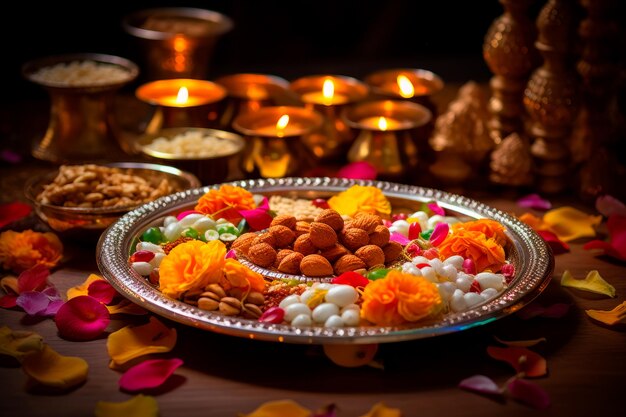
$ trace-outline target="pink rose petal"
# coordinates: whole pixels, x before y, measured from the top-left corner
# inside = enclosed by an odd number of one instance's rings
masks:
[[[96,280],[89,285],[88,290],[88,295],[105,304],[109,304],[117,294],[117,292],[110,284],[110,283],[104,280]]]
[[[438,223],[435,227],[430,237],[430,242],[433,246],[437,246],[441,244],[445,240],[448,235],[449,231],[449,223]]]
[[[536,194],[530,194],[521,198],[517,202],[518,206],[538,210],[548,210],[552,207],[551,203],[547,200],[543,199],[540,195]]]
[[[56,315],[58,311],[64,303],[64,301],[60,299],[58,300],[52,300],[41,314],[42,315],[48,317],[52,317]]]
[[[270,210],[269,202],[267,197],[263,197],[262,201],[257,208],[262,209],[268,211]]]
[[[16,304],[24,310],[28,315],[33,316],[37,315],[45,311],[48,306],[50,302],[50,298],[41,292],[35,291],[24,291],[17,297]]]
[[[19,202],[12,202],[14,203],[0,204],[0,228],[5,226],[11,223],[22,219],[30,214],[32,210],[31,206],[27,204]]]
[[[240,210],[239,213],[247,222],[251,230],[256,231],[267,229],[270,225],[272,221],[272,218],[269,212],[270,211],[260,208],[249,210]]]
[[[461,381],[458,386],[463,389],[483,394],[496,395],[502,395],[502,389],[491,379],[486,376],[482,375],[475,375]]]
[[[442,216],[445,216],[445,212],[443,208],[439,206],[436,202],[431,203],[427,204],[428,209],[430,209],[434,214]]]
[[[83,295],[72,298],[62,305],[56,314],[55,321],[60,334],[63,338],[82,341],[87,340],[92,340],[100,336],[109,324],[110,316],[106,306],[94,298],[90,296]]]
[[[237,254],[235,250],[234,249],[230,249],[225,256],[225,259],[237,259]]]
[[[549,407],[551,402],[548,393],[538,385],[523,379],[515,378],[507,385],[507,389],[511,397],[532,407],[538,409],[545,409]]]
[[[47,283],[47,279],[50,273],[49,269],[41,264],[38,264],[26,270],[21,273],[18,278],[18,292],[21,293],[25,291],[41,291],[46,287]]]
[[[402,246],[406,246],[410,241],[409,239],[400,233],[396,232],[394,232],[390,234],[390,239],[388,240],[401,244]]]
[[[182,220],[182,219],[191,214],[200,214],[200,212],[193,210],[187,210],[180,213],[176,216],[178,221]]]
[[[607,223],[607,227],[609,235],[609,241],[593,240],[583,245],[583,249],[588,250],[601,250],[603,254],[626,262],[626,216],[615,214],[611,214],[608,218]]]
[[[350,163],[343,167],[337,172],[336,176],[340,178],[356,179],[369,180],[374,180],[377,176],[377,172],[375,167],[370,163],[366,161],[358,161]]]
[[[619,200],[610,195],[604,195],[600,196],[596,199],[595,206],[599,213],[607,217],[611,216],[613,214],[621,215],[622,216],[626,216],[626,205]]]
[[[535,232],[537,232],[542,238],[550,247],[555,255],[565,253],[570,251],[570,247],[567,243],[560,240],[557,235],[550,231],[546,230],[539,230]]]
[[[183,360],[176,358],[171,359],[156,359],[144,361],[128,369],[119,379],[119,386],[123,391],[133,392],[156,388],[162,385],[174,372],[178,368],[183,364]]]

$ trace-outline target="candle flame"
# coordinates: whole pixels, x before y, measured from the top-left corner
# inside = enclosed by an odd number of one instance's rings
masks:
[[[398,87],[399,85],[400,95],[404,98],[409,98],[414,96],[415,90],[414,92],[414,87],[410,80],[404,75],[398,75],[397,79]]]
[[[189,94],[188,89],[184,86],[182,86],[179,90],[177,94],[176,103],[179,104],[185,104],[188,100]]]
[[[286,115],[282,115],[276,124],[276,128],[279,130],[284,130],[288,124],[289,122],[289,115],[285,114]]]
[[[388,127],[388,123],[386,118],[384,117],[379,117],[378,122],[378,128],[382,131],[386,131]]]
[[[335,90],[334,84],[331,79],[326,79],[323,84],[323,95],[326,100],[332,100],[332,99],[334,95],[334,88]]]

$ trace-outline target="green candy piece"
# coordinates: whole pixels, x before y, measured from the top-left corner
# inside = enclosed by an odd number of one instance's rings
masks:
[[[420,233],[420,237],[425,240],[429,240],[434,230],[435,229],[433,229]]]
[[[220,233],[219,239],[224,242],[232,242],[237,239],[237,236],[235,234],[229,233],[222,233],[221,235]]]
[[[225,223],[227,224],[218,225],[217,227],[217,231],[220,235],[228,233],[237,236],[239,235],[239,230],[231,223]]]
[[[199,233],[198,235],[198,231],[191,227],[183,231],[182,236],[187,237],[193,238],[194,239],[198,239]]]
[[[212,241],[220,239],[220,237],[219,233],[215,230],[207,230],[204,235],[205,241],[209,242]]]
[[[238,236],[239,236],[244,233],[245,233],[249,230],[249,226],[246,220],[247,219],[242,219],[237,226],[238,232]]]
[[[166,239],[161,231],[159,227],[149,227],[141,236],[141,240],[144,241],[156,244],[159,244],[166,241]]]
[[[375,280],[383,278],[388,274],[389,270],[384,268],[379,268],[381,269],[376,269],[371,271],[366,274],[366,277],[370,280]]]

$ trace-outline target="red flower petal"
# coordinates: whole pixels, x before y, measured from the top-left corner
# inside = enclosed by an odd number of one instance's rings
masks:
[[[88,295],[94,298],[100,302],[105,304],[109,304],[117,294],[116,290],[110,285],[110,283],[104,280],[96,280],[89,285],[88,290]]]
[[[47,283],[47,279],[50,273],[49,269],[41,264],[38,264],[26,270],[21,273],[18,278],[18,289],[19,293],[27,291],[41,291],[46,287]]]
[[[175,370],[183,364],[183,360],[176,358],[171,359],[159,359],[147,360],[136,365],[128,369],[119,379],[119,385],[122,390],[126,391],[133,392],[156,388],[160,386],[173,374]]]
[[[619,200],[610,195],[606,195],[597,197],[595,204],[596,209],[602,214],[607,217],[611,216],[612,214],[616,214],[626,216],[626,205]]]
[[[526,348],[520,347],[501,347],[489,346],[486,351],[492,358],[504,361],[510,364],[518,373],[523,372],[525,376],[532,377],[537,377],[545,375],[547,372],[547,364],[545,359],[538,354]]]
[[[272,221],[272,217],[267,210],[260,208],[249,210],[240,210],[239,213],[247,222],[251,230],[256,231],[267,229],[270,225]]]
[[[12,308],[16,306],[16,302],[18,295],[16,294],[7,294],[0,298],[0,307],[5,308]]]
[[[27,216],[31,213],[32,209],[30,205],[24,203],[18,202],[14,202],[12,203],[0,204],[0,228],[6,226],[6,225],[19,220]]]
[[[430,237],[430,242],[433,246],[437,246],[445,240],[448,235],[449,231],[449,223],[438,223],[435,227]]]
[[[554,254],[561,254],[569,251],[570,249],[568,244],[560,240],[557,235],[550,231],[546,230],[539,230],[535,232],[537,232],[542,238],[551,248]]]
[[[61,336],[70,340],[93,340],[102,334],[108,325],[110,320],[110,316],[106,306],[94,298],[89,296],[84,295],[75,297],[69,300],[61,306],[56,315],[55,320],[57,327]]]
[[[348,271],[332,279],[331,283],[336,284],[341,284],[350,285],[354,287],[364,287],[368,285],[370,281],[362,275],[353,271]]]
[[[372,180],[376,179],[377,173],[376,168],[370,163],[366,161],[359,161],[350,163],[343,167],[337,172],[336,176],[340,178]]]
[[[458,386],[461,388],[471,391],[476,392],[483,394],[498,395],[502,395],[502,389],[491,379],[483,375],[475,375],[461,381]]]
[[[608,242],[597,240],[591,241],[582,246],[586,250],[600,249],[607,255],[626,262],[626,217],[618,214],[611,214],[607,221],[607,227],[610,238]]]
[[[534,209],[539,210],[548,210],[552,207],[551,203],[547,200],[543,199],[542,197],[537,194],[530,194],[521,198],[517,202],[518,206],[526,208]]]
[[[422,230],[419,222],[414,222],[409,225],[408,235],[408,239],[410,240],[414,240],[418,238]]]
[[[517,378],[515,378],[506,386],[511,397],[519,401],[538,409],[546,409],[551,403],[548,393],[544,389],[529,381]]]

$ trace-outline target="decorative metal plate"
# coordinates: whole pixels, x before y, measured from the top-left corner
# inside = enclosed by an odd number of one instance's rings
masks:
[[[144,205],[123,216],[103,233],[97,245],[97,262],[102,275],[123,295],[133,302],[161,316],[191,326],[234,336],[263,340],[293,343],[372,343],[395,342],[429,337],[455,332],[494,321],[518,310],[537,296],[547,286],[554,268],[554,256],[541,237],[525,224],[514,217],[472,199],[438,190],[389,182],[354,180],[335,178],[284,178],[236,181],[228,184],[242,187],[252,192],[269,196],[275,194],[304,198],[328,197],[356,184],[379,187],[395,207],[417,210],[422,202],[435,201],[449,213],[466,219],[490,218],[502,223],[506,228],[510,243],[507,247],[507,259],[515,265],[516,276],[507,289],[496,297],[467,311],[447,314],[440,320],[393,327],[367,326],[336,328],[312,327],[296,327],[285,324],[269,324],[247,319],[229,317],[213,312],[208,312],[182,302],[166,297],[144,278],[133,271],[128,260],[133,243],[147,227],[161,223],[164,217],[193,207],[200,196],[221,184],[179,192]]]

